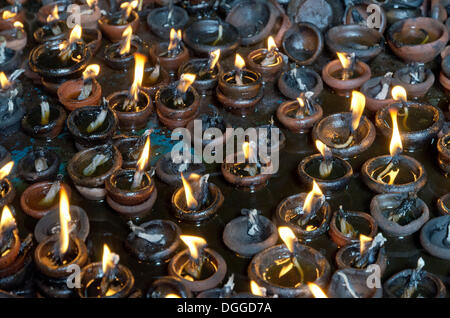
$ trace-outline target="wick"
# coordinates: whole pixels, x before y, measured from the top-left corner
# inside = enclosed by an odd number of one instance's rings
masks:
[[[345,235],[347,237],[351,237],[349,238],[355,237],[357,233],[356,232],[352,225],[347,221],[342,205],[340,205],[338,210],[340,229],[341,233]]]
[[[83,81],[83,85],[80,93],[77,99],[79,100],[83,100],[89,97],[91,94],[93,86],[93,82],[92,78],[89,78]]]
[[[40,105],[41,111],[41,125],[46,125],[49,123],[50,109],[49,103],[46,101],[42,101]]]
[[[49,204],[53,203],[56,197],[56,196],[59,192],[61,185],[61,183],[58,179],[58,181],[54,182],[51,186],[44,198],[40,201],[39,200],[39,205],[44,206],[51,205]]]
[[[214,42],[213,40],[212,46],[216,46],[219,42],[220,41],[222,40],[223,34],[223,27],[221,23],[219,22],[217,33],[217,37]]]
[[[62,32],[58,24],[56,23],[58,22],[52,22],[50,28],[53,34],[54,35],[58,35],[62,33]]]
[[[423,272],[422,270],[425,265],[425,263],[422,257],[420,257],[417,263],[417,266],[412,272],[408,282],[400,298],[412,298],[413,294],[417,291],[418,284],[420,279],[422,278],[422,274]]]
[[[248,229],[247,233],[248,235],[253,237],[259,234],[260,234],[261,230],[262,230],[260,225],[259,216],[258,217],[259,214],[257,210],[255,209],[251,209],[253,210],[248,210]]]
[[[390,171],[396,167],[399,163],[398,154],[397,154],[393,156],[388,164],[385,168],[378,176],[376,180],[379,182],[383,182],[383,179],[388,175]]]
[[[105,120],[107,116],[107,109],[105,108],[103,108],[97,116],[95,120],[96,121],[91,122],[87,128],[86,129],[87,133],[91,133],[95,131],[100,127],[101,127]]]
[[[136,236],[145,240],[152,244],[164,245],[166,242],[164,238],[165,238],[163,234],[155,234],[147,233],[145,228],[135,225],[131,220],[126,224],[128,224],[132,232],[136,233]]]
[[[393,74],[392,72],[387,72],[384,76],[381,81],[382,85],[382,89],[380,91],[375,97],[376,100],[384,100],[386,99],[389,92],[389,89]]]
[[[135,190],[139,188],[141,185],[144,173],[144,171],[142,171],[138,168],[135,172],[133,179],[133,184],[132,182],[131,190]]]
[[[83,171],[83,175],[86,176],[90,176],[95,172],[97,168],[109,160],[109,156],[104,154],[96,154],[93,158],[91,162]]]
[[[148,78],[151,84],[156,83],[158,79],[160,76],[160,65],[158,62],[154,67]]]
[[[235,81],[237,85],[243,85],[242,70],[239,68],[237,68],[235,72]]]
[[[50,167],[48,167],[47,159],[44,157],[39,157],[41,158],[37,158],[34,163],[35,165],[35,171],[37,172],[41,172],[46,170]]]
[[[354,73],[355,61],[355,53],[353,52],[350,54],[346,54],[345,58],[347,59],[349,63],[348,67],[343,67],[342,72],[342,80],[347,80],[351,79]]]

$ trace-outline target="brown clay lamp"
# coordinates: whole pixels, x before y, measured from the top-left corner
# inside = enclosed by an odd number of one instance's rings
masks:
[[[277,78],[284,64],[283,58],[279,52],[274,40],[273,37],[269,36],[267,42],[267,49],[263,48],[255,50],[249,53],[247,60],[248,68],[253,71],[260,74],[264,83],[270,82]]]
[[[447,193],[439,198],[437,201],[437,207],[440,215],[445,215],[450,214],[450,193]]]
[[[136,136],[116,135],[113,140],[114,144],[120,152],[122,156],[123,162],[121,167],[125,169],[132,168],[136,168],[138,160],[142,152],[146,142],[148,136],[151,134],[152,130],[148,129],[140,136]]]
[[[438,153],[438,163],[440,168],[446,173],[450,173],[450,133],[446,133],[448,134],[442,136],[438,141],[437,145]]]
[[[181,279],[174,277],[170,276],[166,276],[158,279],[153,282],[146,295],[146,298],[192,298],[192,292],[182,283]]]
[[[2,119],[0,123],[0,135],[7,136],[13,134],[19,130],[21,121],[25,113],[25,109],[23,104],[22,89],[21,83],[17,79],[23,72],[23,70],[18,70],[11,74],[8,79],[4,72],[0,72],[0,82],[1,86],[0,93],[0,115]]]
[[[425,69],[425,65],[422,63],[413,63],[403,68],[400,69],[395,72],[394,76],[397,80],[401,86],[405,88],[409,96],[415,98],[424,96],[429,90],[432,86],[435,80],[435,77],[433,73],[430,69]]]
[[[23,23],[24,23],[25,16],[24,18],[24,13],[23,9],[21,12],[22,7],[21,5],[16,4],[8,6],[2,8],[0,12],[1,13],[0,20],[0,30],[4,30],[13,28],[14,22],[19,21]]]
[[[181,235],[180,238],[189,248],[180,252],[173,257],[169,265],[169,274],[178,278],[193,292],[198,292],[210,289],[215,287],[221,283],[225,276],[227,271],[227,266],[222,256],[215,251],[206,247],[206,241],[200,237],[185,235]]]
[[[393,72],[387,72],[384,76],[376,77],[372,78],[366,82],[361,86],[361,93],[365,94],[366,100],[366,106],[371,112],[375,112],[395,102],[391,95],[391,90],[397,82],[393,77]]]
[[[60,18],[58,5],[54,5],[46,17],[42,17],[42,21],[41,21],[44,25],[36,30],[33,34],[34,39],[39,43],[43,43],[49,41],[61,40],[65,38],[69,31],[66,21]]]
[[[313,97],[317,97],[321,93],[323,89],[323,84],[321,76],[313,70],[309,68],[303,67],[297,67],[294,63],[290,69],[282,73],[278,79],[278,83],[277,84],[279,89],[283,95],[292,100],[294,100],[299,96],[308,92],[313,92]]]
[[[23,50],[27,43],[27,34],[24,28],[24,26],[21,21],[18,21],[14,22],[14,28],[2,31],[0,31],[0,42],[4,40],[6,41],[6,47],[12,49],[16,51],[20,51]]]
[[[420,241],[423,248],[430,254],[441,259],[450,260],[450,215],[446,213],[446,215],[434,218],[429,221],[422,227],[420,237]]]
[[[11,172],[14,165],[14,161],[10,161],[2,167],[1,166],[0,173],[0,207],[6,206],[12,202],[15,196],[15,190],[11,182],[6,178],[10,173]]]
[[[121,70],[125,70],[129,68],[133,65],[134,58],[134,54],[139,50],[139,47],[135,41],[132,41],[133,35],[133,31],[130,25],[122,32],[122,37],[120,41],[106,46],[104,53],[104,60],[108,66],[114,69]]]
[[[194,163],[197,161],[191,162],[188,160],[183,160],[183,156],[179,155],[175,156],[172,156],[171,151],[162,156],[158,160],[156,164],[156,174],[158,178],[167,184],[180,186],[182,183],[181,172],[188,179],[192,173],[200,175],[205,173],[205,166],[201,163]]]
[[[37,147],[23,157],[19,162],[18,166],[18,170],[22,179],[31,183],[46,180],[50,180],[54,179],[57,175],[59,168],[60,160],[56,152],[47,148]]]
[[[139,27],[139,17],[137,13],[134,9],[136,9],[138,5],[138,0],[132,0],[134,1],[125,2],[121,3],[119,11],[102,17],[98,22],[99,27],[102,31],[111,41],[115,42],[119,41],[122,37],[123,32],[128,26],[132,26],[133,33],[136,33]]]
[[[189,22],[189,17],[186,11],[182,8],[178,6],[174,6],[174,2],[178,1],[169,0],[167,4],[162,7],[153,9],[150,12],[147,17],[147,23],[152,32],[160,38],[162,39],[166,39],[169,37],[171,29],[184,29],[185,25]]]
[[[339,269],[332,275],[328,289],[328,294],[330,298],[382,298],[383,294],[383,289],[380,285],[379,288],[373,287],[368,287],[367,280],[367,274],[363,272],[360,272],[352,268],[347,268],[343,269]]]

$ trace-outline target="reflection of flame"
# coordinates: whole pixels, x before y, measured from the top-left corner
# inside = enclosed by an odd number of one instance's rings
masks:
[[[344,69],[348,69],[350,67],[350,63],[351,63],[346,53],[336,52],[338,53],[336,53],[339,59],[341,64]]]
[[[327,147],[324,143],[319,140],[316,140],[316,147],[319,151],[321,153],[322,157],[325,157],[325,155],[327,151],[328,148]]]
[[[196,75],[194,74],[185,73],[180,76],[180,79],[177,88],[178,91],[184,94],[189,88],[195,80],[196,79]]]
[[[122,55],[128,54],[130,52],[131,44],[131,40],[133,32],[131,25],[130,25],[123,31],[122,36],[122,40],[124,40],[124,43],[121,48],[119,53]]]
[[[102,270],[103,274],[105,274],[111,269],[115,267],[118,261],[117,259],[117,255],[111,252],[109,248],[105,243],[104,246],[102,260]]]
[[[181,177],[184,189],[186,201],[188,208],[193,209],[197,207],[198,203],[195,199],[193,195],[192,190],[189,184],[185,178],[184,177],[182,173],[181,172]]]
[[[285,226],[282,226],[278,228],[279,235],[282,240],[287,248],[292,254],[294,251],[294,245],[297,240],[297,238],[293,232],[289,227]]]
[[[24,27],[24,25],[19,21],[15,21],[13,24],[14,28],[21,29],[25,28]]]
[[[84,72],[83,73],[83,80],[96,77],[99,74],[100,70],[100,66],[97,64],[92,64],[88,66],[87,66]]]
[[[364,95],[361,93],[357,91],[353,91],[352,94],[351,104],[352,118],[352,127],[353,131],[356,131],[360,123],[361,118],[364,110],[366,100]]]
[[[391,157],[394,157],[396,154],[401,153],[402,149],[402,144],[398,127],[397,118],[398,110],[394,107],[389,109],[389,112],[391,116],[393,128],[392,126],[392,135],[390,145],[390,151]]]
[[[269,36],[267,42],[267,47],[268,51],[271,51],[277,48],[276,44],[272,36]]]
[[[309,214],[311,212],[313,204],[312,205],[314,196],[323,197],[323,194],[320,188],[315,181],[314,179],[313,181],[313,187],[311,191],[307,194],[303,207],[303,211],[305,214]]]
[[[388,184],[390,185],[394,184],[396,178],[399,172],[399,169],[395,170],[392,170],[388,173],[387,173],[385,177],[389,177],[389,179]]]
[[[307,284],[311,292],[315,298],[328,298],[326,294],[324,293],[320,287],[313,283],[309,283],[311,282],[307,283]]]
[[[82,30],[81,26],[77,24],[72,30],[70,34],[69,41],[70,44],[74,43],[80,40],[82,35]]]
[[[6,10],[4,11],[3,11],[2,15],[2,19],[6,20],[12,18],[16,16],[16,13],[14,12],[8,11],[10,10]]]
[[[149,157],[150,153],[150,138],[151,137],[147,136],[145,144],[142,152],[137,163],[137,167],[139,171],[144,171],[145,168],[148,162]]]
[[[12,169],[14,165],[14,163],[15,162],[11,161],[6,164],[0,169],[0,180],[4,179],[7,175],[8,176]]]
[[[0,81],[1,87],[4,91],[4,89],[8,89],[9,88],[11,84],[4,72],[0,72]]]
[[[202,247],[206,245],[206,242],[203,238],[194,236],[186,235],[180,235],[180,239],[188,246],[190,256],[194,259],[197,260],[199,257],[200,253],[199,251]]]
[[[69,223],[71,219],[70,213],[69,202],[67,194],[63,186],[62,188],[61,186],[60,193],[59,215],[60,221],[60,255],[64,255],[68,249],[69,245]]]
[[[137,53],[134,55],[135,63],[134,80],[131,87],[130,92],[133,97],[135,101],[138,101],[138,93],[142,83],[144,72],[144,68],[146,60],[146,57],[141,54]]]
[[[372,238],[369,237],[362,234],[360,234],[360,254],[362,255],[365,249],[365,247],[367,243],[372,241]]]
[[[51,22],[56,21],[60,19],[58,11],[58,7],[59,6],[55,5],[49,16],[48,15],[46,20],[48,23]]]
[[[404,87],[397,85],[392,88],[391,94],[393,99],[399,101],[406,101],[407,99],[407,93]]]
[[[242,70],[245,66],[245,62],[243,58],[238,54],[236,54],[235,59],[235,64],[234,64],[237,69]]]
[[[304,102],[303,98],[299,97],[297,97],[297,101],[300,107],[303,108],[304,106]]]
[[[255,281],[251,280],[250,285],[251,292],[252,294],[257,296],[264,297],[264,294],[262,289],[261,288]]]
[[[220,57],[220,49],[218,49],[216,50],[211,52],[210,54],[213,58],[212,62],[211,63],[210,68],[211,70],[214,69],[214,68],[218,61]]]
[[[168,294],[164,297],[167,298],[181,298],[179,295],[175,294]]]
[[[13,216],[11,211],[7,205],[5,205],[2,212],[0,223],[0,236],[4,234],[5,232],[13,227],[16,227],[16,222]]]

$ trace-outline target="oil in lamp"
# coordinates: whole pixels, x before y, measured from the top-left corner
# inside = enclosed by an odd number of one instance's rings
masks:
[[[170,129],[174,129],[180,127],[184,127],[198,115],[200,104],[200,97],[196,90],[192,85],[196,78],[196,75],[187,73],[181,75],[180,80],[160,89],[156,94],[155,101],[158,118],[164,125]]]
[[[248,269],[248,274],[249,278],[262,288],[264,288],[269,295],[277,295],[281,297],[295,297],[300,298],[311,297],[311,291],[308,286],[308,283],[313,283],[324,288],[328,282],[331,269],[330,265],[324,256],[314,249],[305,245],[299,243],[295,235],[289,227],[278,227],[279,234],[284,244],[276,245],[266,249],[253,257]]]
[[[351,268],[338,269],[333,275],[332,275],[328,289],[328,296],[331,298],[382,298],[383,294],[383,288],[369,288],[367,282],[367,277],[366,273],[359,272]]]
[[[63,83],[57,90],[58,99],[68,111],[73,111],[79,108],[89,106],[95,106],[99,105],[102,94],[102,90],[101,86],[95,78],[97,77],[100,72],[100,66],[97,64],[89,64],[83,72],[81,79],[70,80]]]
[[[104,243],[102,262],[98,262],[92,263],[83,268],[81,275],[81,286],[78,290],[78,296],[81,298],[129,298],[133,291],[135,282],[133,274],[126,266],[119,264],[120,259],[119,255],[111,252],[108,246]]]
[[[60,160],[56,152],[47,148],[39,147],[35,147],[19,161],[18,166],[18,170],[22,179],[31,183],[37,182],[45,180],[50,180],[54,179],[57,175],[59,168]]]
[[[106,37],[108,37],[112,42],[116,42],[121,40],[123,32],[128,26],[132,26],[133,33],[136,33],[139,27],[139,17],[137,13],[134,9],[136,9],[138,5],[138,0],[132,0],[134,1],[122,2],[120,5],[120,10],[101,17],[98,23],[99,27]]]
[[[325,66],[322,71],[322,77],[325,83],[332,88],[333,88],[338,95],[347,96],[354,90],[358,90],[371,76],[371,71],[369,66],[365,63],[361,61],[356,61],[354,52],[350,54],[342,52],[337,52],[338,59],[332,61]]]
[[[76,265],[83,267],[87,262],[88,258],[88,254],[86,246],[82,239],[76,236],[70,234],[70,224],[71,216],[68,198],[63,187],[60,191],[59,222],[59,233],[48,237],[38,244],[34,252],[34,259],[38,274],[35,280],[40,293],[45,296],[56,298],[68,298],[74,295],[73,290],[67,286],[67,277],[73,272],[67,268],[72,265]]]
[[[121,70],[125,70],[129,68],[133,65],[134,58],[134,54],[140,49],[136,41],[132,41],[133,37],[133,30],[130,25],[123,31],[121,41],[105,46],[104,57],[105,61],[108,66],[114,69]]]
[[[277,78],[284,64],[283,58],[279,52],[274,40],[272,36],[269,36],[267,40],[267,49],[263,48],[255,50],[249,53],[247,57],[248,68],[253,71],[260,74],[264,83],[270,82]]]
[[[171,204],[176,216],[180,220],[197,224],[213,217],[217,212],[223,203],[224,199],[223,195],[219,187],[212,183],[208,182],[209,175],[207,174],[202,176],[192,173],[187,180],[181,172],[181,177],[183,186],[177,189],[172,196]]]
[[[441,259],[450,260],[450,215],[447,214],[443,216],[437,217],[430,220],[422,227],[420,237],[421,244],[424,249],[430,254]]]
[[[340,191],[346,189],[353,175],[353,170],[351,165],[346,161],[332,154],[331,150],[323,143],[319,140],[316,140],[315,144],[320,153],[309,156],[303,159],[297,167],[297,171],[301,181],[310,187],[314,180],[326,196],[330,196],[335,193]]]
[[[171,29],[184,29],[185,25],[189,22],[189,17],[186,11],[182,8],[173,4],[178,1],[169,0],[167,5],[160,8],[156,8],[151,10],[147,17],[147,23],[151,31],[161,39],[166,39],[169,37]]]
[[[384,291],[389,298],[446,298],[446,288],[441,279],[437,276],[424,270],[425,263],[421,256],[417,263],[417,267],[413,269],[406,269],[394,275],[385,282],[384,287]]]
[[[245,60],[237,53],[235,57],[234,69],[226,73],[220,75],[216,92],[219,102],[223,104],[230,112],[244,116],[253,112],[257,103],[262,99],[263,93],[261,73],[256,72],[245,68]]]
[[[320,120],[313,130],[313,140],[319,140],[329,148],[333,154],[345,158],[351,158],[359,155],[370,148],[374,141],[376,136],[375,128],[371,122],[363,113],[365,106],[365,96],[361,93],[357,91],[353,91],[351,101],[351,112],[337,113],[324,118]]]
[[[429,90],[432,86],[435,80],[435,77],[433,73],[430,69],[425,69],[425,65],[422,63],[413,63],[401,69],[397,70],[394,76],[398,81],[401,86],[405,88],[409,96],[415,98],[424,96]]]
[[[437,201],[437,207],[440,215],[445,215],[450,214],[450,193],[447,193],[439,198]]]
[[[119,121],[119,128],[122,130],[132,131],[144,128],[147,124],[148,119],[153,110],[153,106],[151,98],[145,91],[141,89],[146,58],[144,55],[135,52],[134,57],[135,65],[134,80],[129,90],[127,90],[116,92],[108,96],[107,101],[108,99],[109,108],[113,110],[117,116]]]
[[[440,168],[446,173],[450,173],[450,133],[448,133],[439,138],[439,139],[437,143],[438,157],[438,163]]]
[[[146,298],[192,298],[192,293],[185,285],[180,278],[175,277],[171,276],[166,276],[158,279],[153,282],[146,295]]]
[[[328,230],[328,226],[331,218],[331,209],[321,190],[315,181],[313,181],[313,189],[308,193],[300,193],[289,197],[285,199],[277,206],[275,214],[275,220],[277,225],[289,226],[295,233],[295,235],[304,241],[309,241],[323,234]]]
[[[158,178],[167,184],[180,186],[182,183],[181,172],[185,178],[189,178],[191,174],[195,174],[200,175],[204,174],[205,170],[205,165],[199,163],[195,163],[196,161],[191,162],[190,160],[183,160],[183,157],[178,155],[173,157],[171,152],[168,152],[160,157],[156,163],[156,174]]]
[[[6,47],[16,51],[22,51],[27,43],[27,34],[25,30],[22,22],[17,21],[12,25],[15,26],[11,29],[0,31],[0,42],[6,41]]]
[[[397,80],[393,78],[393,72],[388,72],[383,76],[381,76],[372,78],[363,84],[360,91],[365,95],[366,99],[366,106],[371,112],[375,112],[395,102],[391,95],[391,90],[397,82]]]
[[[444,115],[440,109],[431,105],[426,105],[413,102],[407,102],[406,90],[400,86],[395,86],[392,91],[393,99],[399,102],[390,105],[378,111],[375,118],[375,123],[377,127],[385,137],[392,135],[392,128],[391,123],[388,123],[389,115],[392,109],[396,109],[401,120],[398,121],[398,126],[402,142],[406,150],[415,151],[413,150],[424,148],[429,145],[432,139],[436,137],[438,133],[443,127]]]
[[[194,292],[201,292],[215,287],[221,283],[225,276],[227,271],[227,266],[225,261],[220,254],[210,248],[206,247],[207,243],[203,238],[189,235],[181,235],[180,239],[189,247],[175,255],[170,262],[168,270],[170,275],[179,278],[187,288]]]
[[[157,191],[154,180],[152,179],[153,173],[147,173],[148,165],[150,154],[150,136],[148,135],[143,149],[138,161],[135,169],[117,170],[110,175],[105,181],[105,188],[107,193],[106,200],[112,209],[125,216],[130,217],[141,217],[151,211],[157,197]]]
[[[236,253],[237,255],[245,257],[251,257],[265,249],[276,244],[278,237],[277,231],[275,225],[259,211],[255,209],[242,209],[241,214],[243,215],[229,222],[225,227],[223,234],[223,241],[228,248]]]
[[[13,161],[10,161],[0,168],[0,207],[6,206],[12,202],[15,196],[15,190],[11,182],[6,178],[10,173],[13,169],[14,163]]]
[[[312,97],[316,97],[322,92],[323,88],[323,84],[321,76],[313,70],[309,68],[303,67],[299,67],[292,65],[290,69],[282,73],[278,79],[277,85],[281,93],[286,97],[292,100],[294,100],[299,96],[308,92],[312,92],[313,93]]]
[[[42,15],[41,19],[44,26],[38,28],[33,34],[35,41],[39,43],[42,43],[50,41],[63,40],[69,32],[67,24],[64,20],[60,18],[59,13],[58,5],[54,5],[51,10],[45,18]],[[39,14],[38,12],[38,20],[39,18]]]
[[[401,154],[403,148],[398,126],[397,121],[398,111],[396,107],[391,107],[389,111],[393,125],[392,136],[389,149],[391,155],[383,156],[379,156],[369,159],[363,165],[361,171],[363,181],[371,190],[378,193],[397,192],[418,192],[426,183],[427,179],[427,175],[422,165],[418,161],[411,157]]]
[[[2,119],[0,123],[0,135],[9,135],[13,134],[19,130],[21,120],[25,113],[22,94],[22,85],[17,79],[23,72],[23,70],[17,70],[8,78],[4,72],[0,72],[0,83],[1,87],[0,94],[0,116]]]

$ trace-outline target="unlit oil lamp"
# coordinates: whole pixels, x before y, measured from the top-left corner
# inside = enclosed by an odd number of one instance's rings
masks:
[[[0,116],[2,119],[0,123],[0,135],[6,136],[16,133],[20,128],[20,123],[25,113],[22,94],[22,85],[16,78],[22,74],[23,70],[17,70],[8,78],[4,72],[0,72],[0,82],[1,86],[0,95]]]
[[[101,86],[95,78],[97,77],[100,72],[100,66],[97,64],[92,64],[87,66],[80,79],[68,80],[58,87],[57,92],[58,98],[61,104],[69,111],[73,111],[79,108],[89,106],[96,106],[100,104],[102,94],[102,90]]]
[[[116,12],[103,16],[98,22],[99,27],[106,37],[108,37],[111,41],[115,42],[119,41],[122,37],[123,32],[128,26],[132,26],[133,33],[136,33],[139,27],[139,17],[137,13],[134,9],[136,9],[138,5],[138,0],[132,0],[134,1],[124,2],[120,4],[120,10]]]
[[[446,173],[450,173],[450,133],[447,133],[447,134],[443,136],[439,139],[437,144],[438,154],[438,163],[440,168]]]
[[[326,196],[329,196],[346,188],[350,182],[353,175],[353,170],[351,165],[346,161],[332,154],[331,150],[324,144],[320,140],[316,140],[316,146],[320,153],[306,157],[300,163],[297,168],[297,171],[301,181],[308,186],[312,186],[313,181],[315,181]]]
[[[175,277],[171,276],[166,276],[158,279],[153,282],[148,291],[145,298],[192,298],[192,293],[185,285],[180,278]]]
[[[167,5],[160,8],[152,9],[148,15],[147,19],[147,23],[151,31],[161,39],[166,39],[169,37],[171,29],[184,29],[185,25],[189,22],[189,17],[186,11],[182,8],[173,4],[178,1],[169,0]]]
[[[38,276],[35,281],[40,293],[44,296],[56,298],[68,298],[74,296],[74,291],[67,286],[67,278],[72,272],[69,267],[74,264],[82,268],[87,262],[88,258],[88,254],[86,246],[82,239],[70,234],[70,224],[71,216],[68,198],[63,187],[60,192],[59,222],[60,230],[58,234],[50,236],[38,244],[34,252],[34,257],[35,265],[38,271]]]
[[[46,180],[50,180],[54,179],[57,175],[59,168],[60,160],[56,152],[47,148],[37,147],[32,149],[32,151],[27,154],[19,161],[18,166],[18,170],[22,179],[32,183]]]
[[[225,108],[233,113],[245,116],[246,115],[253,112],[257,103],[262,99],[263,95],[262,81],[261,74],[245,68],[245,62],[239,54],[236,54],[234,66],[234,70],[224,73],[220,75],[216,92],[219,102],[225,106]]]
[[[310,68],[293,66],[287,71],[283,72],[280,76],[278,80],[278,87],[282,94],[291,100],[295,100],[299,96],[308,92],[312,92],[314,97],[320,94],[323,89],[323,83],[320,75]]]
[[[399,192],[417,192],[427,183],[427,174],[421,163],[411,157],[401,154],[403,148],[397,122],[397,108],[390,108],[391,121],[393,124],[392,135],[389,150],[391,155],[379,156],[375,157],[368,160],[364,163],[361,169],[362,178],[365,184],[373,191],[378,193]]]
[[[131,26],[129,26],[123,31],[121,41],[105,46],[104,57],[105,61],[108,66],[114,69],[121,70],[125,70],[132,66],[134,59],[134,55],[139,49],[137,42],[132,40],[133,38],[133,31]]]
[[[403,270],[390,278],[384,283],[384,291],[388,298],[446,298],[446,287],[439,277],[424,270],[425,263],[423,259],[419,258],[416,268]]]
[[[212,183],[208,182],[209,175],[207,174],[202,176],[192,173],[187,180],[181,172],[181,177],[183,186],[174,191],[171,202],[176,217],[180,220],[197,224],[213,217],[222,205],[224,200],[224,197],[219,187]]]
[[[314,140],[319,140],[329,148],[333,154],[345,158],[351,158],[359,155],[369,149],[375,140],[376,134],[375,127],[367,117],[363,115],[365,104],[365,96],[359,92],[353,90],[351,101],[351,112],[337,113],[324,118],[317,123],[312,131]]]
[[[241,214],[243,215],[229,222],[225,227],[223,234],[223,240],[226,246],[240,256],[247,257],[251,257],[265,249],[276,244],[278,237],[277,231],[275,225],[267,218],[261,215],[260,211],[253,209],[242,209]]]
[[[43,17],[45,24],[37,29],[33,34],[35,41],[39,43],[44,43],[50,41],[63,40],[69,32],[69,30],[66,21],[60,19],[58,7],[56,4],[53,8],[45,18]]]
[[[191,174],[195,174],[200,175],[204,174],[205,170],[205,166],[201,163],[195,163],[196,161],[192,162],[189,160],[183,160],[182,155],[172,156],[172,152],[168,152],[160,157],[156,163],[156,174],[158,178],[167,184],[180,186],[182,183],[181,172],[185,178],[189,178]]]
[[[447,193],[439,198],[437,201],[437,207],[440,215],[445,215],[450,214],[450,193]]]
[[[153,104],[151,98],[145,91],[141,89],[146,58],[143,54],[135,53],[134,57],[135,65],[134,80],[129,90],[127,90],[116,92],[108,96],[107,101],[108,99],[109,108],[113,110],[117,116],[119,121],[119,128],[122,130],[138,130],[144,128],[147,124],[148,119],[153,110]]]
[[[356,271],[351,268],[338,269],[333,275],[332,275],[328,289],[328,296],[331,298],[382,298],[383,294],[383,288],[378,288],[374,287],[372,288],[368,287],[367,280],[367,274],[359,271]]]
[[[67,170],[77,190],[88,200],[100,200],[104,199],[106,192],[104,185],[106,180],[116,171],[122,166],[122,158],[120,153],[115,146],[107,145],[92,147],[75,154],[68,163]]]
[[[203,238],[194,236],[185,235],[181,235],[180,239],[189,247],[174,256],[169,264],[168,270],[170,275],[181,279],[184,285],[193,292],[199,292],[214,288],[220,284],[225,277],[227,270],[227,266],[225,261],[220,254],[210,248],[206,247],[207,243]]]
[[[10,173],[11,172],[14,165],[14,161],[11,161],[6,164],[0,168],[0,207],[6,206],[12,202],[15,196],[15,189],[10,181],[6,178]]]
[[[24,28],[24,26],[21,21],[17,21],[15,22],[14,23],[14,27],[11,29],[0,31],[0,42],[6,41],[6,47],[12,49],[16,51],[22,51],[26,45],[27,43],[27,34]]]
[[[255,50],[249,53],[247,60],[248,68],[253,71],[260,74],[264,83],[270,82],[277,78],[284,64],[283,58],[279,52],[274,40],[273,37],[269,36],[267,42],[267,49],[263,48]]]
[[[358,90],[371,76],[371,71],[369,66],[365,63],[361,61],[356,61],[354,52],[350,54],[346,53],[337,52],[338,59],[332,61],[323,68],[322,73],[322,77],[325,83],[332,88],[333,88],[338,95],[349,96],[352,90]]]
[[[319,187],[315,181],[313,181],[313,189],[308,193],[300,193],[289,197],[285,199],[277,206],[274,218],[276,224],[290,227],[294,232],[297,237],[304,241],[309,241],[323,234],[328,230],[328,226],[331,218],[331,209]]]
[[[322,32],[313,24],[306,22],[299,22],[294,24],[291,28],[287,30],[283,38],[282,44],[283,50],[290,59],[300,66],[308,65],[312,65],[321,54],[323,49],[324,43]]]
[[[126,266],[119,264],[120,256],[111,252],[107,245],[104,243],[102,262],[91,263],[82,269],[81,276],[81,286],[78,290],[78,296],[81,298],[129,298],[133,291],[135,282],[133,274]]]
[[[308,283],[313,283],[324,288],[328,282],[331,269],[330,265],[324,256],[314,249],[305,245],[299,243],[295,235],[289,227],[279,227],[278,230],[280,236],[284,243],[266,249],[254,256],[248,268],[248,275],[260,288],[264,288],[268,295],[277,295],[281,297],[311,297],[311,291],[308,286]]]
[[[383,76],[381,76],[372,78],[363,84],[360,91],[365,95],[366,99],[366,106],[371,112],[375,112],[395,102],[391,95],[391,90],[397,82],[397,80],[393,78],[393,72],[388,72]]]
[[[433,218],[424,225],[421,230],[420,239],[422,247],[430,254],[441,259],[450,260],[450,215],[446,215],[434,218]]]
[[[10,29],[14,27],[14,23],[17,21],[24,23],[25,17],[25,13],[21,5],[16,3],[16,4],[3,7],[0,11],[0,30],[5,30]]]
[[[433,73],[430,69],[425,69],[425,65],[421,63],[414,63],[400,69],[395,72],[394,77],[398,80],[399,84],[405,88],[409,96],[415,98],[424,96],[429,90],[432,86],[435,80],[435,77]]]

